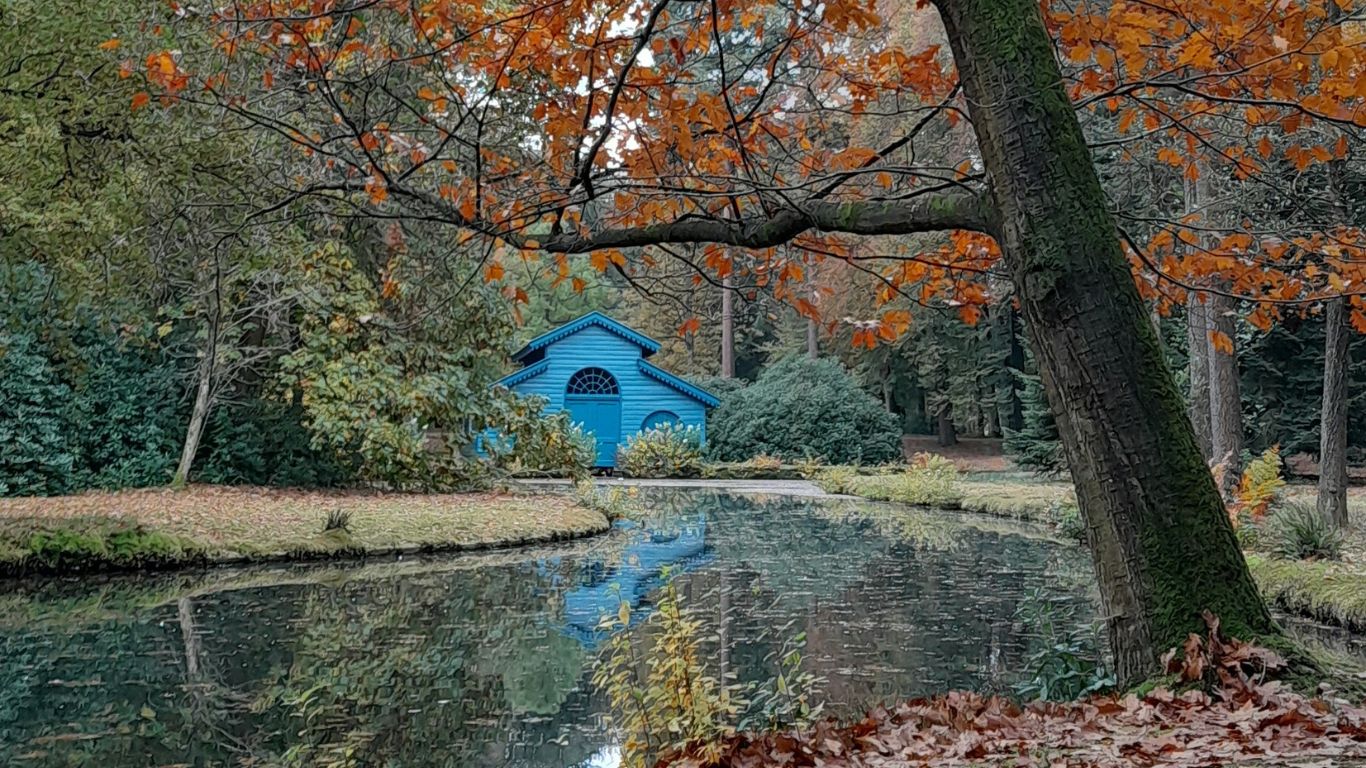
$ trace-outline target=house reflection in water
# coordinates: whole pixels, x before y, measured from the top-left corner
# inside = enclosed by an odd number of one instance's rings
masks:
[[[564,632],[578,639],[585,647],[592,648],[609,634],[601,625],[604,618],[616,616],[623,601],[630,605],[632,626],[644,619],[649,613],[636,610],[651,590],[662,585],[665,571],[671,576],[697,568],[711,558],[706,546],[706,515],[700,514],[673,522],[665,528],[654,528],[627,521],[618,524],[631,536],[618,564],[610,565],[599,563],[584,569],[585,583],[564,592]]]

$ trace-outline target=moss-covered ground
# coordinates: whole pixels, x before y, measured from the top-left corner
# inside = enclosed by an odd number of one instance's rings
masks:
[[[0,574],[49,573],[162,568],[211,563],[303,559],[401,552],[480,549],[574,538],[608,529],[606,516],[563,496],[492,494],[401,494],[349,491],[318,491],[194,486],[183,489],[155,489],[86,494],[65,497],[0,499]]]

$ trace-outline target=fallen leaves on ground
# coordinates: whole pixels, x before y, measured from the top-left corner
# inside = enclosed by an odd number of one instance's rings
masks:
[[[409,546],[473,545],[541,538],[600,530],[606,523],[601,514],[578,506],[569,497],[482,493],[450,494],[411,494],[347,490],[304,490],[249,487],[192,486],[181,489],[149,489],[87,493],[71,496],[0,499],[0,532],[27,519],[56,521],[104,518],[133,522],[209,545],[219,553],[262,553],[319,548],[321,531],[330,511],[341,510],[351,514],[352,544],[365,550]]]
[[[1366,760],[1366,708],[1295,694],[1281,683],[1265,679],[1286,664],[1273,652],[1221,636],[1216,618],[1207,615],[1208,636],[1191,635],[1179,653],[1173,651],[1165,661],[1185,684],[1216,681],[1214,687],[1176,691],[1160,688],[1146,695],[1103,696],[1070,703],[1038,702],[1023,706],[1002,698],[961,691],[877,709],[850,726],[826,721],[807,729],[761,735],[739,736],[722,746],[720,759],[708,763],[690,754],[666,762],[670,768],[771,768],[777,766],[824,768],[891,768],[971,766],[1078,768],[1122,766],[1218,766],[1225,765],[1342,766],[1345,760]]]

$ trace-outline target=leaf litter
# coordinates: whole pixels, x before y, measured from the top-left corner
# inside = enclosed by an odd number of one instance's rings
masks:
[[[720,757],[704,761],[702,744],[660,761],[671,768],[845,768],[912,768],[925,767],[1096,768],[1118,766],[1284,766],[1288,768],[1325,768],[1366,764],[1366,708],[1333,697],[1330,690],[1317,697],[1298,694],[1272,676],[1289,668],[1286,661],[1273,651],[1222,636],[1217,618],[1206,614],[1207,636],[1192,634],[1179,650],[1170,651],[1163,660],[1177,688],[1158,687],[1149,693],[1097,696],[1074,702],[1038,702],[1022,705],[1002,697],[960,691],[875,709],[851,725],[827,720],[805,729],[762,734],[741,734],[707,753]]]

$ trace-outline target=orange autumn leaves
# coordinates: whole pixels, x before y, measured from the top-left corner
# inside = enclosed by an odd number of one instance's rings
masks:
[[[1116,0],[1103,11],[1058,3],[1046,4],[1047,18],[1073,71],[1071,96],[1092,113],[1112,118],[1127,162],[1141,162],[1145,157],[1178,171],[1190,184],[1208,177],[1242,190],[1290,185],[1296,175],[1346,162],[1360,152],[1359,129],[1366,125],[1366,39],[1359,22],[1348,20],[1358,9],[1355,0],[1154,0]],[[1264,330],[1287,312],[1302,312],[1303,303],[1318,297],[1361,293],[1366,287],[1366,240],[1344,213],[1337,221],[1295,222],[1278,230],[1242,216],[1221,220],[1217,209],[1170,217],[1143,243],[1132,242],[1140,272],[1157,272],[1158,280],[1140,283],[1149,297],[1167,305],[1184,299],[1183,287],[1216,286],[1254,302],[1249,321]],[[1366,332],[1366,304],[1353,294],[1353,323]]]
[[[600,0],[482,3],[437,0],[356,4],[339,0],[247,0],[212,11],[184,10],[130,67],[148,81],[132,107],[192,94],[238,112],[285,96],[298,106],[270,127],[298,144],[311,172],[335,181],[384,214],[438,215],[493,240],[487,280],[506,280],[503,260],[520,259],[566,280],[566,256],[536,253],[546,235],[647,227],[698,218],[735,220],[760,217],[829,189],[829,199],[897,198],[940,185],[979,184],[961,157],[935,163],[879,150],[949,96],[956,81],[948,55],[931,43],[904,50],[890,31],[896,18],[925,23],[907,3],[842,0],[795,6],[775,0],[607,3]],[[1184,177],[1258,178],[1281,162],[1300,173],[1352,156],[1363,113],[1366,38],[1341,19],[1355,11],[1348,0],[1116,0],[1105,5],[1044,2],[1045,14],[1069,66],[1071,95],[1082,109],[1112,117],[1128,161],[1162,164]],[[1245,221],[1222,223],[1175,215],[1133,245],[1135,269],[1150,299],[1181,302],[1183,288],[1217,277],[1239,295],[1258,299],[1252,321],[1263,328],[1307,298],[1360,290],[1366,255],[1359,232],[1346,226],[1268,235]],[[876,266],[880,315],[855,322],[855,343],[872,346],[905,330],[901,299],[949,302],[970,323],[994,296],[985,284],[1000,255],[988,237],[955,232],[928,245],[878,242],[872,250],[893,257]],[[704,254],[705,267],[719,278],[737,272],[812,316],[820,314],[811,283],[820,261],[865,258],[869,244],[832,234],[808,233],[786,246],[748,253]],[[615,248],[586,257],[599,270],[633,268],[634,252]],[[1366,330],[1366,307],[1356,302],[1353,320]],[[962,103],[936,117],[953,125]]]

